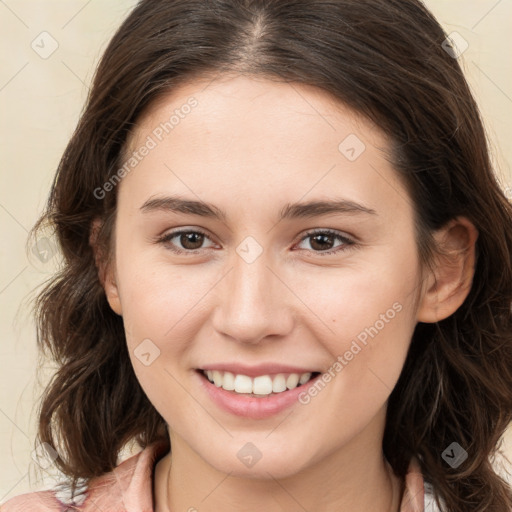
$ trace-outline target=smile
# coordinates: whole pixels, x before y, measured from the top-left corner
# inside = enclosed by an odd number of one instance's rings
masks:
[[[252,377],[245,374],[211,369],[205,370],[198,368],[195,372],[199,379],[200,387],[211,402],[222,411],[240,417],[257,420],[262,420],[274,416],[299,403],[299,395],[315,384],[322,373],[316,371],[296,373],[283,373],[253,374]]]
[[[296,388],[306,383],[320,373],[317,372],[295,373],[271,375],[262,375],[252,378],[246,375],[240,374],[235,374],[231,372],[214,370],[201,370],[207,379],[216,386],[228,391],[232,391],[238,394],[260,397],[264,397],[285,392]]]

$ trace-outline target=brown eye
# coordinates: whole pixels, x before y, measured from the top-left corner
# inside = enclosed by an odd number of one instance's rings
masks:
[[[313,249],[318,250],[324,250],[331,249],[334,243],[334,239],[333,235],[318,234],[311,237],[310,236],[311,240],[310,244]]]
[[[305,249],[323,256],[347,250],[349,246],[354,246],[355,242],[337,232],[328,230],[319,231],[309,232],[302,238],[301,243],[306,240],[310,240],[309,244],[310,248]],[[339,243],[335,245],[337,240]]]
[[[179,240],[182,245],[185,249],[194,250],[200,248],[203,242],[204,238],[202,234],[194,232],[189,233],[181,234]]]
[[[166,234],[161,238],[158,241],[163,244],[175,253],[182,253],[191,252],[203,249],[203,244],[205,240],[210,238],[205,233],[195,230],[181,230]]]

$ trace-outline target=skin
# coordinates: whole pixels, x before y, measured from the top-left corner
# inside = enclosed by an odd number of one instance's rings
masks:
[[[152,105],[140,120],[130,140],[127,154],[141,146],[154,129],[193,96],[199,103],[120,181],[113,261],[100,271],[111,308],[123,317],[129,351],[138,380],[152,403],[168,423],[172,452],[157,464],[155,476],[156,511],[249,511],[386,511],[399,509],[401,482],[387,471],[382,449],[387,400],[399,377],[416,323],[437,321],[452,314],[467,296],[473,273],[476,230],[466,218],[455,219],[434,237],[451,252],[449,257],[435,259],[432,269],[422,266],[415,239],[412,202],[387,157],[388,139],[376,126],[316,88],[297,84],[284,84],[253,77],[224,75],[213,81],[195,81],[182,85]],[[272,361],[327,371],[360,333],[374,324],[397,302],[402,308],[307,405],[298,403],[266,420],[245,419],[219,409],[202,390],[194,368],[223,361],[253,364]],[[349,200],[373,209],[375,213],[341,213],[278,221],[278,213],[289,202],[336,199]],[[160,209],[144,212],[141,207],[147,200],[172,194],[211,203],[227,212],[225,221]],[[176,255],[170,247],[187,250],[179,236],[164,243],[157,240],[179,227],[206,232],[200,250]],[[349,161],[337,148],[349,134],[356,134],[367,148],[355,161]],[[141,363],[133,351],[147,338],[161,351],[149,367]],[[235,250],[250,235],[264,251],[249,264]],[[252,442],[263,456],[253,467],[245,467],[236,454],[248,442]],[[351,246],[333,236],[320,247],[307,231],[331,229],[356,242]]]

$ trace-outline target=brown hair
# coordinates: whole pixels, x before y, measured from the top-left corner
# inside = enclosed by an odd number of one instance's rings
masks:
[[[426,479],[450,512],[508,511],[512,503],[510,488],[495,472],[490,462],[501,437],[512,418],[512,208],[493,175],[485,135],[479,113],[457,60],[441,46],[447,35],[419,0],[143,0],[136,6],[110,42],[97,69],[84,112],[60,162],[47,207],[35,230],[48,221],[53,225],[65,260],[62,268],[41,293],[37,302],[39,344],[52,355],[60,367],[45,392],[40,411],[39,440],[60,448],[59,467],[72,478],[97,476],[114,468],[122,445],[134,438],[143,446],[166,436],[165,423],[141,389],[132,368],[127,351],[122,319],[109,308],[99,277],[89,239],[94,218],[104,220],[97,239],[108,255],[116,211],[116,189],[99,200],[94,191],[112,177],[122,165],[121,155],[138,118],[152,102],[181,83],[202,76],[234,72],[317,86],[373,121],[392,139],[393,163],[407,185],[416,210],[418,248],[425,263],[435,250],[431,234],[456,216],[465,216],[478,228],[477,259],[472,287],[465,302],[454,314],[437,324],[418,323],[401,376],[389,399],[383,449],[397,476],[404,477],[411,456],[417,456]],[[466,461],[454,469],[443,460],[442,452],[455,441],[469,453]]]

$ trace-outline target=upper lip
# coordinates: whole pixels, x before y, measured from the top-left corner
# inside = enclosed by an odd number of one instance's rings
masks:
[[[201,370],[207,370],[229,372],[236,374],[245,375],[250,377],[254,377],[262,375],[267,375],[283,373],[287,374],[292,373],[302,374],[307,373],[314,373],[319,371],[310,368],[298,367],[276,363],[267,363],[251,366],[238,363],[218,363],[205,365],[199,368]]]

